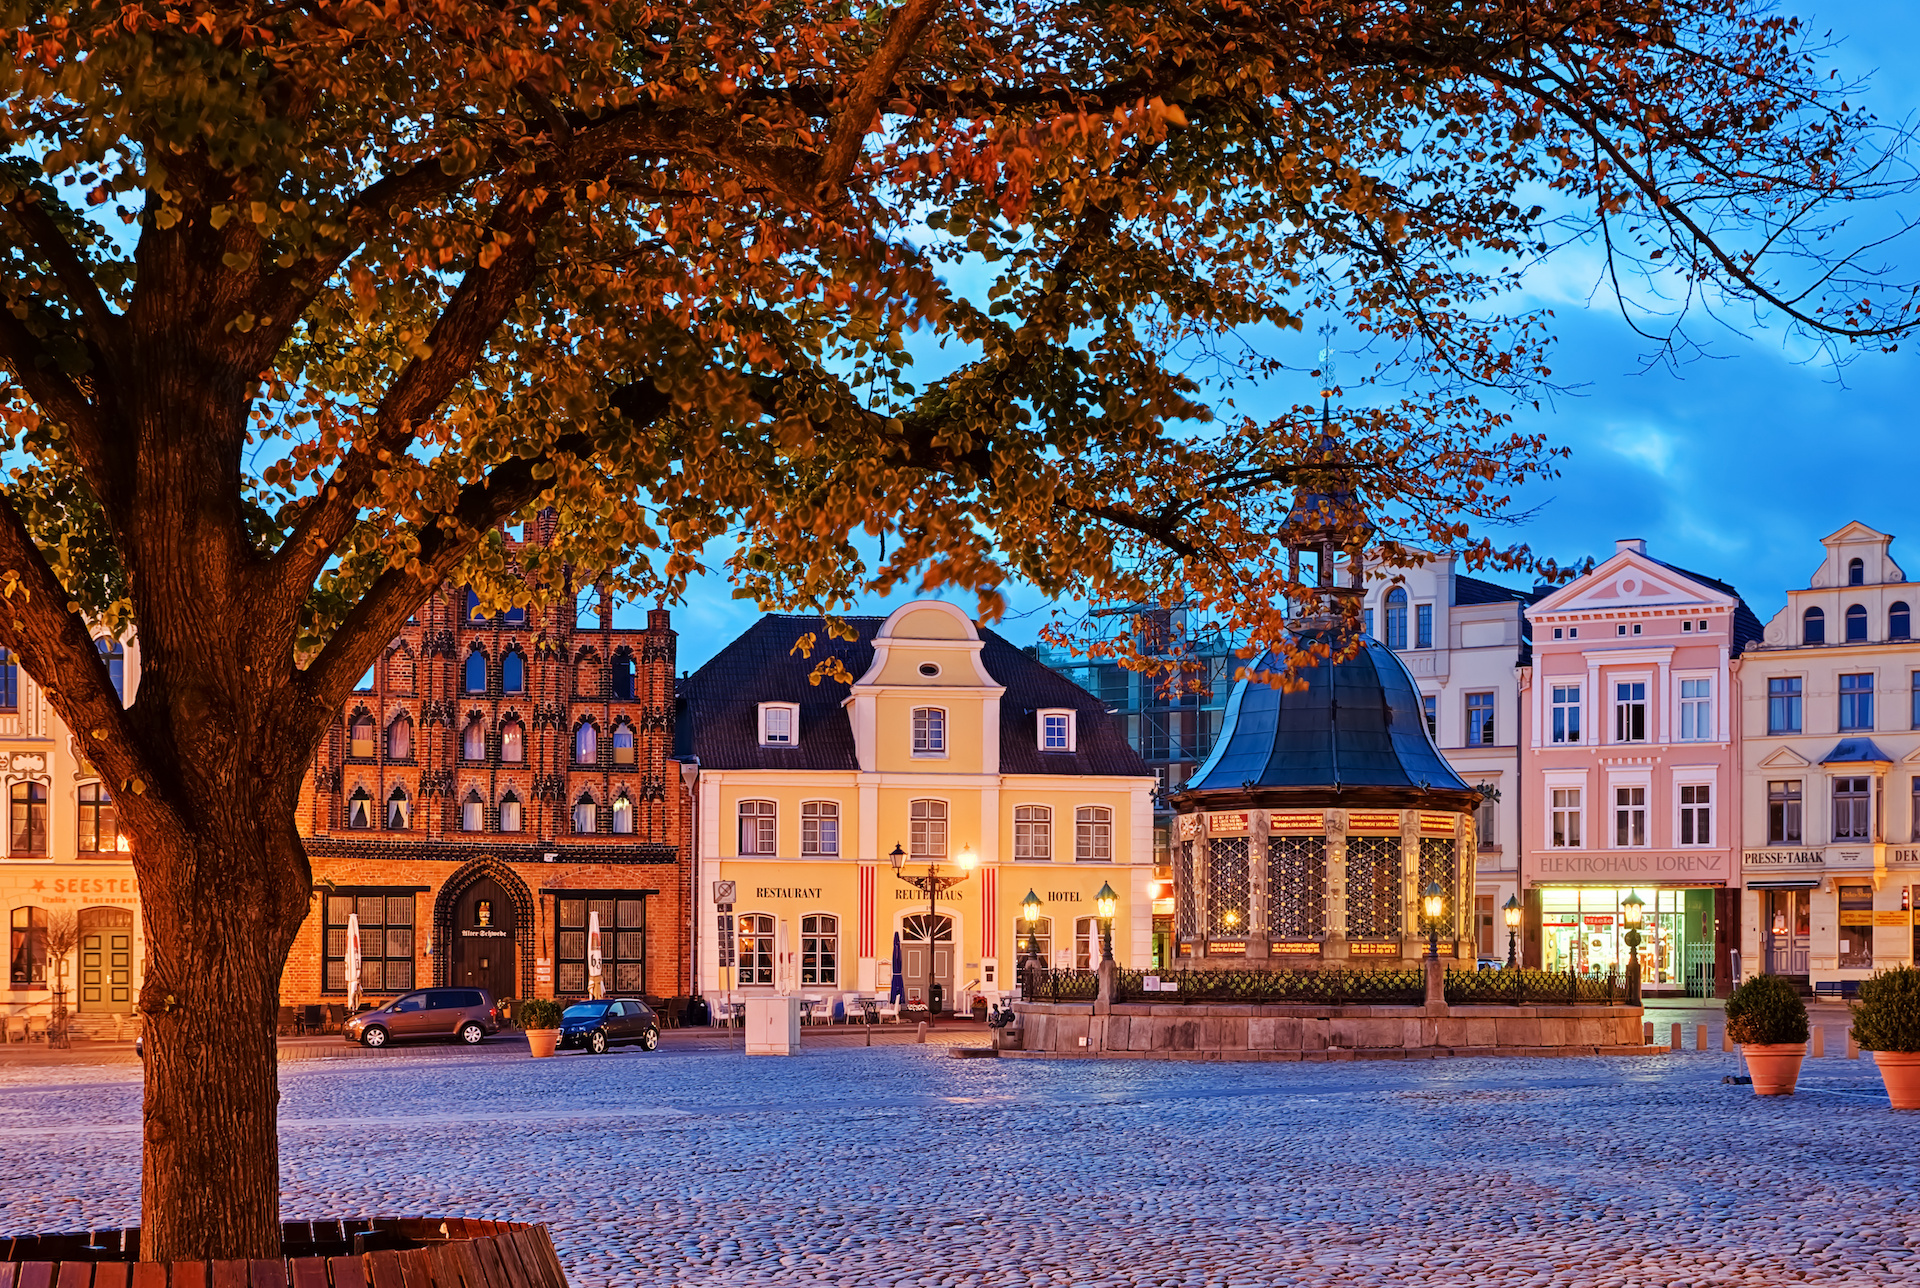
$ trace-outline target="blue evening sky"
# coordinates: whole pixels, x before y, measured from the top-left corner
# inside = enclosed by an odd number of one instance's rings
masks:
[[[1818,539],[1855,518],[1896,536],[1894,555],[1920,577],[1920,533],[1914,525],[1920,454],[1913,429],[1920,336],[1893,355],[1862,354],[1838,374],[1790,350],[1779,327],[1718,337],[1715,357],[1672,371],[1641,369],[1646,344],[1630,332],[1609,300],[1586,301],[1590,268],[1568,261],[1536,286],[1557,310],[1556,376],[1580,389],[1520,421],[1573,450],[1560,478],[1533,486],[1519,499],[1541,511],[1516,537],[1562,562],[1610,553],[1617,536],[1644,536],[1654,557],[1732,582],[1764,621],[1781,606],[1786,588],[1804,585],[1821,558]],[[1920,108],[1920,6],[1895,0],[1791,0],[1783,5],[1844,39],[1837,58],[1843,74],[1874,73],[1865,101],[1884,119],[1902,119]],[[674,611],[682,667],[698,667],[758,614],[751,602],[733,600],[723,577],[699,581]],[[1011,588],[1014,614],[996,628],[1020,644],[1032,641],[1048,607],[1035,594]],[[1920,277],[1920,242],[1901,248],[1900,276]],[[862,611],[885,612],[897,600],[861,605]]]

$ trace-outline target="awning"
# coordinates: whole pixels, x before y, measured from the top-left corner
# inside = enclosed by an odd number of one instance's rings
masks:
[[[1833,749],[1820,763],[1825,764],[1892,763],[1893,758],[1883,751],[1869,738],[1846,738],[1839,741]]]
[[[1771,878],[1756,880],[1750,880],[1745,883],[1748,889],[1808,889],[1817,887],[1821,881],[1821,877],[1806,877],[1802,878]]]

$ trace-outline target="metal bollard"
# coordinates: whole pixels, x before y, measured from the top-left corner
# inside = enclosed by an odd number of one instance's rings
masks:
[[[1682,1025],[1678,1023],[1673,1023],[1671,1032],[1670,1051],[1677,1052],[1682,1049]]]
[[[1817,1058],[1825,1055],[1824,1028],[1815,1027],[1812,1032],[1812,1056]]]
[[[1721,1048],[1722,1052],[1731,1052],[1734,1048],[1730,1035],[1724,1027],[1721,1031]]]

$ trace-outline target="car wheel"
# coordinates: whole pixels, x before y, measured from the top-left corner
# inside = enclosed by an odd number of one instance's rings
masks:
[[[659,1041],[659,1034],[658,1029],[650,1026],[643,1031],[639,1044],[643,1050],[652,1051],[658,1047]]]
[[[373,1048],[383,1047],[387,1044],[389,1037],[388,1031],[380,1025],[369,1025],[362,1034],[362,1042],[366,1047]]]
[[[484,1027],[477,1022],[470,1021],[463,1025],[459,1032],[460,1041],[468,1045],[476,1045],[482,1042],[486,1035]]]
[[[595,1030],[588,1038],[588,1049],[595,1055],[604,1054],[608,1047],[608,1041],[604,1030]]]

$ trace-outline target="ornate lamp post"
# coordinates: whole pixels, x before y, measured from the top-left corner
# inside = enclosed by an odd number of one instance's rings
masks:
[[[1041,914],[1043,905],[1035,890],[1031,888],[1021,904],[1022,919],[1026,929],[1025,952],[1026,960],[1031,961],[1038,958],[1037,939],[1037,923]]]
[[[1624,941],[1629,951],[1626,982],[1627,1004],[1637,1006],[1643,1003],[1640,959],[1638,950],[1642,942],[1640,930],[1643,920],[1644,902],[1635,892],[1631,892],[1622,903],[1622,915],[1626,930]]]
[[[1509,933],[1509,951],[1506,965],[1510,969],[1517,967],[1516,947],[1517,943],[1517,931],[1521,923],[1523,908],[1516,896],[1511,896],[1503,907],[1504,920]]]
[[[1102,934],[1102,962],[1109,962],[1113,961],[1112,944],[1112,926],[1117,908],[1117,894],[1108,883],[1103,882],[1103,886],[1096,895],[1096,910]]]
[[[1438,938],[1444,915],[1445,894],[1441,886],[1437,882],[1428,884],[1423,895],[1423,910],[1429,937],[1429,960],[1438,960]]]
[[[936,857],[927,856],[925,874],[911,875],[903,870],[907,860],[906,852],[897,842],[889,856],[896,877],[927,895],[929,900],[927,972],[928,980],[927,999],[929,1014],[933,1014],[934,964],[934,947],[938,914],[937,903],[940,894],[964,882],[979,861],[971,846],[962,846],[955,858],[955,864],[962,870],[956,875],[941,875]]]

